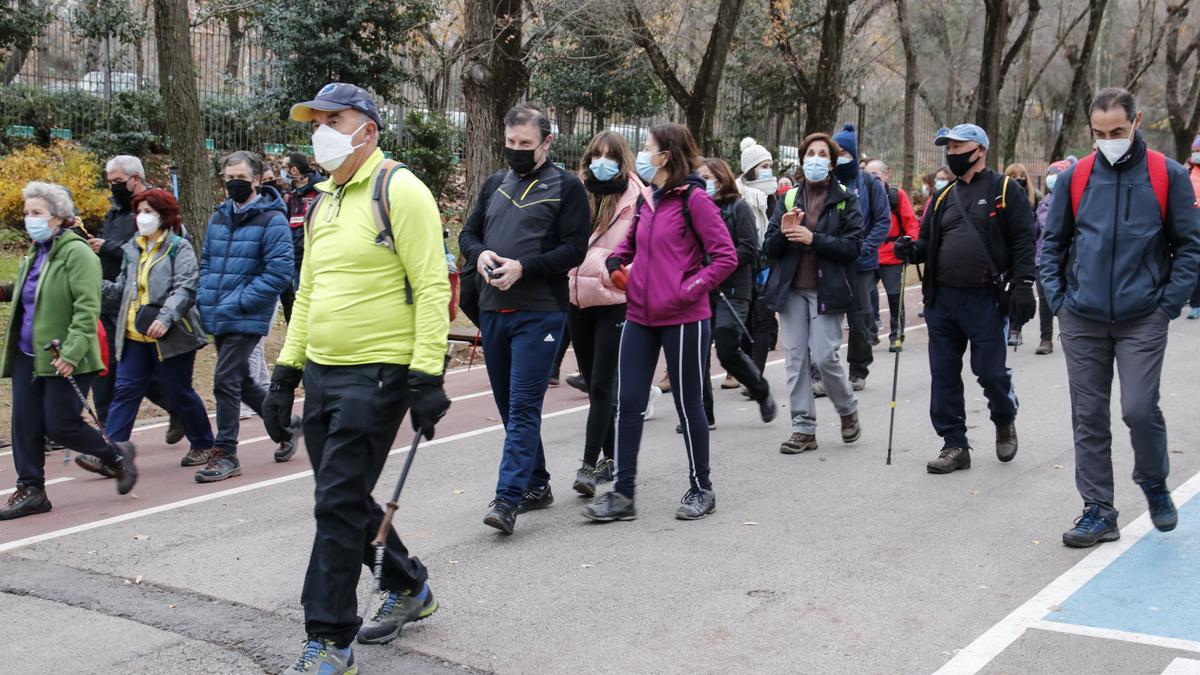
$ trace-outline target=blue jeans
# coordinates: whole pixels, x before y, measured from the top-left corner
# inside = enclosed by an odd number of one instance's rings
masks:
[[[540,435],[541,411],[565,322],[565,312],[521,311],[506,313],[487,311],[481,313],[481,332],[487,370],[496,404],[505,426],[506,433],[495,498],[517,506],[526,490],[548,484],[550,476],[545,467],[545,457]]]
[[[970,448],[967,437],[964,387],[961,374],[963,357],[969,343],[971,351],[970,365],[988,400],[992,421],[998,426],[1013,422],[1017,414],[1018,402],[1012,381],[1012,372],[1006,365],[1008,319],[998,310],[990,288],[967,288],[939,287],[935,303],[924,308],[928,328],[931,381],[930,415],[935,431],[943,438],[945,447]]]
[[[196,351],[191,351],[159,362],[155,344],[126,340],[118,368],[114,395],[105,426],[106,432],[114,442],[127,441],[134,425],[140,405],[151,383],[152,377],[157,376],[168,402],[169,410],[182,419],[186,435],[192,449],[208,450],[213,447],[214,440],[212,428],[203,402],[191,385]]]

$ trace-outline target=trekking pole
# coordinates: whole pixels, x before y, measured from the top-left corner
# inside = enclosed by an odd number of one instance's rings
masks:
[[[894,344],[895,350],[895,358],[892,391],[890,406],[890,417],[886,464],[891,465],[895,419],[897,404],[898,372],[901,351],[904,338],[905,326],[905,295],[903,291],[906,285],[907,269],[907,264],[902,264],[901,277],[901,291],[897,322],[897,335]]]
[[[415,434],[399,478],[391,499],[386,505],[385,511],[375,538],[372,543],[375,547],[375,559],[374,574],[375,580],[381,590],[385,590],[382,585],[382,568],[388,532],[391,528],[394,516],[398,508],[397,502],[401,493],[421,439],[423,434],[418,430]]]
[[[747,327],[729,300],[722,291],[718,291],[720,297],[724,302],[731,314],[735,319],[742,333],[751,344],[755,343]]]
[[[77,396],[95,423],[103,439],[109,447],[120,455],[120,452],[109,438],[105,432],[104,427],[100,422],[97,415],[87,401],[85,396],[72,375],[65,375],[66,378],[74,390]],[[45,345],[44,350],[51,352],[55,359],[60,359],[60,340],[54,339]]]

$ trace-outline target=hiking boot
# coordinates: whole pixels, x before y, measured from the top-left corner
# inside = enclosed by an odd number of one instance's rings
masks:
[[[714,512],[716,508],[715,493],[711,490],[690,488],[681,500],[681,505],[675,513],[675,518],[681,520],[696,520],[701,519]]]
[[[182,416],[171,414],[169,418],[169,422],[165,436],[165,440],[168,445],[174,445],[180,442],[185,437],[185,430]]]
[[[235,454],[227,454],[220,448],[214,448],[210,454],[209,460],[203,469],[196,472],[195,481],[199,483],[207,483],[216,482],[242,475],[240,463]]]
[[[947,474],[957,470],[965,470],[971,468],[970,448],[947,447],[941,450],[938,458],[927,463],[927,472],[937,474]]]
[[[585,393],[589,393],[589,386],[587,380],[585,380],[581,373],[577,373],[566,378],[566,383],[573,388]]]
[[[812,383],[812,387],[814,398],[819,398],[826,397],[827,393],[823,384],[823,381],[819,380],[814,380]]]
[[[514,527],[516,518],[515,507],[507,502],[499,499],[495,499],[490,504],[491,509],[483,520],[484,524],[494,528],[507,535],[511,535]]]
[[[766,397],[758,403],[761,418],[764,423],[770,423],[776,418],[778,410],[777,404],[773,397],[768,393]]]
[[[112,467],[103,463],[103,461],[96,457],[91,455],[80,453],[75,456],[75,462],[77,466],[89,472],[101,475],[106,478],[116,478],[116,470]]]
[[[1074,527],[1063,534],[1063,545],[1074,548],[1087,548],[1102,542],[1117,541],[1120,537],[1120,532],[1115,521],[1101,516],[1098,507],[1093,506],[1085,509],[1082,515],[1076,519]]]
[[[295,454],[302,439],[302,428],[303,418],[297,415],[293,415],[291,419],[291,424],[288,429],[291,435],[290,439],[280,444],[274,453],[274,460],[278,463],[288,462]]]
[[[726,374],[725,378],[722,382],[720,386],[721,389],[726,390],[736,389],[741,386],[739,382],[732,375]]]
[[[1018,441],[1015,423],[1009,423],[1005,425],[997,426],[996,433],[996,450],[997,458],[1002,462],[1009,462],[1016,456],[1018,449]]]
[[[888,349],[889,353],[898,353],[903,351],[902,345],[899,345],[892,341]]]
[[[332,640],[325,638],[312,638],[305,643],[302,654],[293,666],[283,673],[310,673],[322,675],[357,675],[358,671],[352,650],[349,646],[339,649]]]
[[[794,432],[780,445],[780,452],[784,454],[797,454],[817,449],[818,446],[815,434],[809,434]]]
[[[43,487],[31,486],[17,486],[16,490],[9,498],[5,506],[0,509],[0,520],[9,520],[50,511],[52,507]]]
[[[206,465],[213,450],[211,449],[192,448],[188,452],[180,461],[180,467],[186,467],[199,466]]]
[[[865,389],[866,379],[863,377],[853,376],[849,376],[849,382],[853,391],[861,391]]]
[[[664,373],[662,380],[658,384],[659,389],[664,393],[669,393],[671,390],[671,385],[670,378],[668,373]]]
[[[615,478],[615,464],[613,459],[606,458],[599,461],[596,466],[595,473],[595,485],[601,485],[612,482]]]
[[[598,522],[609,522],[621,520],[636,520],[637,515],[633,499],[615,491],[611,491],[601,496],[593,503],[586,506],[582,509],[582,515],[587,519]]]
[[[1015,347],[1023,344],[1023,338],[1021,334],[1014,332],[1009,335],[1007,343],[1008,347]]]
[[[520,514],[535,510],[545,509],[553,505],[554,499],[550,485],[547,484],[539,489],[529,489],[524,493],[520,502],[516,508],[516,513]]]
[[[138,470],[135,463],[136,448],[132,442],[115,442],[114,447],[120,454],[119,462],[108,467],[113,470],[117,485],[117,491],[119,495],[124,495],[129,493],[137,482],[138,476]]]
[[[862,428],[859,419],[858,413],[856,412],[841,417],[841,434],[844,443],[849,444],[853,443],[860,439],[862,434]]]
[[[384,592],[381,606],[370,620],[363,623],[357,635],[357,641],[361,644],[385,644],[398,637],[404,624],[419,621],[427,618],[437,611],[438,605],[426,582],[415,596],[410,591],[400,592]]]
[[[1165,481],[1157,481],[1140,485],[1147,499],[1153,524],[1159,531],[1168,532],[1176,528],[1178,518],[1176,509]]]
[[[596,485],[596,467],[584,462],[578,470],[572,488],[582,496],[589,497],[594,497]]]

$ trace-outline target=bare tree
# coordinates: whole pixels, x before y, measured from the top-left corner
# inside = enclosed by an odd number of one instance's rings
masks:
[[[1000,93],[1009,70],[1022,51],[1024,45],[1030,36],[1040,10],[1040,0],[1028,0],[1025,20],[1013,43],[1005,50],[1009,29],[1013,18],[1010,0],[983,0],[986,13],[981,65],[975,99],[975,122],[993,135],[999,132],[1000,122]],[[999,153],[988,153],[988,164],[994,167],[999,159]]]
[[[1194,25],[1189,27],[1192,33],[1191,40],[1181,45],[1181,39],[1187,40],[1183,34],[1185,23],[1190,13],[1190,0],[1183,0],[1177,4],[1169,5],[1165,24],[1166,34],[1166,66],[1165,89],[1169,123],[1175,146],[1175,157],[1181,160],[1188,156],[1192,142],[1200,125],[1200,33]],[[1196,62],[1191,64],[1190,82],[1181,89],[1180,81],[1194,56]]]
[[[804,32],[806,26],[797,26],[788,15],[788,3],[783,0],[770,0],[769,11],[771,36],[790,68],[791,75],[804,100],[805,108],[804,134],[833,130],[844,84],[839,76],[845,47],[848,9],[853,0],[826,0],[821,20],[819,54],[813,75],[809,76],[806,70],[807,65],[797,55],[792,43],[794,38]]]
[[[705,152],[710,152],[713,142],[712,131],[721,79],[738,22],[741,16],[744,0],[720,0],[716,20],[711,30],[706,48],[690,89],[680,80],[676,69],[670,62],[645,22],[634,0],[624,0],[626,19],[633,32],[633,40],[645,53],[655,74],[662,82],[668,93],[683,111],[687,125]]]
[[[1070,45],[1066,48],[1067,59],[1074,71],[1060,128],[1048,160],[1059,158],[1064,156],[1078,117],[1086,103],[1090,98],[1090,65],[1107,5],[1108,0],[1089,0],[1088,13],[1088,22],[1084,38],[1080,46]]]
[[[1130,45],[1130,57],[1127,63],[1124,81],[1127,89],[1134,93],[1138,91],[1142,78],[1157,60],[1166,31],[1156,25],[1158,13],[1156,9],[1160,0],[1138,0],[1136,21],[1129,33]],[[1145,36],[1145,45],[1141,44]]]
[[[917,55],[908,17],[907,0],[894,0],[900,39],[905,57],[905,86],[902,179],[905,188],[911,188],[915,180],[915,146],[914,129],[916,118],[916,104],[920,91],[920,80],[918,70]]]

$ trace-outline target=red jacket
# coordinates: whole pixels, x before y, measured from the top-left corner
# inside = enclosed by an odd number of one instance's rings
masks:
[[[899,196],[898,202],[899,218],[895,212],[891,212],[891,226],[884,243],[879,248],[879,265],[901,265],[901,261],[894,256],[893,242],[901,236],[907,235],[916,241],[920,235],[920,223],[916,216],[910,198],[904,190],[896,188]],[[901,221],[903,221],[903,232],[901,232]]]

